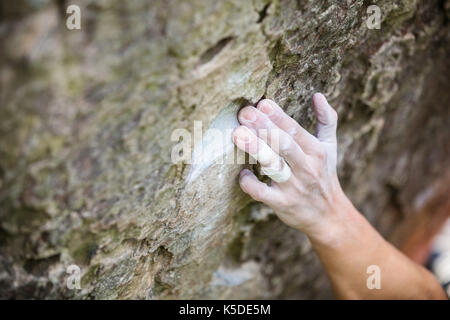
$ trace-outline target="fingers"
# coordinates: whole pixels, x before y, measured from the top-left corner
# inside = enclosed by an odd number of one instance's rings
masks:
[[[298,122],[286,114],[281,107],[280,107],[273,101],[269,99],[263,99],[257,104],[257,109],[266,115],[274,124],[287,133],[292,136],[294,140],[303,150],[307,154],[313,154],[316,147],[318,143],[317,139],[306,130],[298,124]]]
[[[324,95],[320,93],[316,93],[313,97],[314,112],[315,112],[317,118],[317,122],[316,133],[318,139],[322,142],[332,143],[336,143],[337,114],[337,113],[328,103]]]
[[[244,126],[239,126],[233,133],[233,138],[237,147],[249,154],[260,163],[262,172],[277,182],[285,182],[291,177],[291,170],[284,160],[277,155],[264,141],[259,138],[248,128]]]
[[[251,196],[254,200],[263,202],[269,205],[277,203],[279,201],[276,199],[281,199],[282,196],[280,191],[278,189],[270,187],[266,184],[258,180],[258,178],[248,169],[241,170],[239,182],[241,187],[243,191]]]
[[[238,148],[250,154],[255,159],[260,162],[261,166],[269,166],[273,163],[276,163],[279,157],[271,148],[255,135],[251,130],[244,126],[240,126],[234,130],[233,134],[233,138],[235,143]]]
[[[301,168],[306,156],[301,148],[290,135],[278,127],[263,113],[253,107],[249,106],[242,109],[239,113],[238,118],[241,123],[255,132],[260,139],[267,143],[274,152],[284,158],[294,170]]]

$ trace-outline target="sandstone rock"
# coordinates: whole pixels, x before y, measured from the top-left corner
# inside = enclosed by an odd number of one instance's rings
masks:
[[[189,1],[81,1],[82,30],[66,30],[64,2],[24,1],[1,3],[0,109],[0,297],[9,298],[165,299],[170,298],[328,298],[332,296],[326,277],[305,236],[281,224],[265,206],[252,201],[240,191],[236,180],[241,165],[214,165],[206,168],[193,180],[188,179],[191,165],[171,163],[170,155],[175,143],[170,139],[172,131],[182,127],[192,132],[194,121],[202,121],[205,132],[227,107],[238,108],[266,97],[274,99],[307,129],[314,128],[311,97],[317,90],[325,93],[339,113],[339,174],[345,190],[355,204],[386,237],[410,217],[412,203],[448,169],[450,157],[450,121],[448,1],[384,0],[371,1],[382,9],[381,29],[367,29],[367,0],[292,1],[259,0]],[[66,266],[78,264],[82,277],[80,290],[68,290]]]

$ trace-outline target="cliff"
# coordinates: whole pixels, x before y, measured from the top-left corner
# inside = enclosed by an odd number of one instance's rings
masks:
[[[327,278],[306,237],[280,223],[270,209],[253,201],[241,191],[236,181],[241,165],[217,165],[201,168],[197,177],[187,179],[194,166],[170,161],[175,142],[170,138],[175,129],[194,130],[194,121],[202,121],[204,131],[216,124],[231,124],[229,114],[249,103],[255,103],[263,97],[274,99],[303,126],[311,130],[315,127],[310,98],[315,91],[323,92],[338,112],[339,175],[347,195],[382,234],[395,241],[393,235],[433,197],[433,185],[441,183],[450,162],[449,18],[450,1],[423,0],[379,1],[306,0],[146,1],[74,1],[81,9],[81,30],[66,30],[66,1],[20,1],[0,3],[0,91],[0,297],[7,298],[169,299],[174,298],[332,298]],[[75,264],[81,268],[81,289],[67,289],[67,266]],[[375,4],[381,9],[381,29],[368,29],[368,5]]]

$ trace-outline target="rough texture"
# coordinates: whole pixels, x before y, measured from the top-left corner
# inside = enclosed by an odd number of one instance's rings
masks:
[[[324,92],[339,112],[339,171],[344,188],[355,204],[386,237],[432,198],[432,187],[450,162],[449,25],[450,1],[423,0],[379,1],[306,0],[148,1],[80,1],[83,30],[65,30],[65,1],[19,1],[1,2],[0,105],[0,298],[91,298],[95,299],[240,298],[331,298],[329,283],[305,236],[281,224],[267,207],[253,202],[239,190],[236,177],[242,165],[215,165],[205,169],[197,180],[186,182],[191,165],[171,163],[171,132],[178,127],[193,131],[193,120],[203,121],[205,131],[225,107],[240,107],[266,97],[274,99],[305,127],[312,129],[311,95],[318,90]],[[366,25],[366,8],[375,3],[383,10],[381,30],[369,30]],[[82,270],[81,290],[66,289],[66,266],[76,263]]]

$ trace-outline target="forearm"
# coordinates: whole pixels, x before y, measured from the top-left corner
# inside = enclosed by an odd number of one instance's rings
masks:
[[[353,206],[343,193],[336,201],[335,211],[331,215],[330,221],[323,225],[325,229],[309,235],[311,242],[323,265],[329,277],[337,297],[343,299],[446,299],[446,295],[435,278],[424,268],[414,263],[381,237],[381,236],[370,224]],[[367,279],[372,275],[367,272],[369,266],[374,266],[380,270],[380,289],[374,288],[370,289],[367,284]]]

